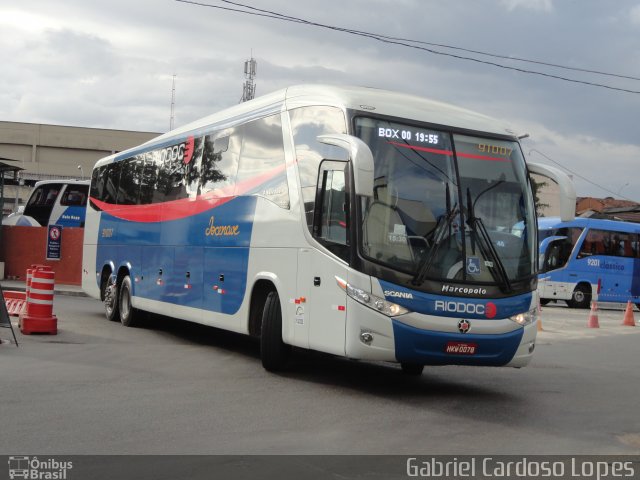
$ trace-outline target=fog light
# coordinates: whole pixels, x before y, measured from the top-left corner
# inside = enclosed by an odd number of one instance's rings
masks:
[[[531,342],[529,346],[529,354],[533,353],[533,352],[535,348],[535,342]]]
[[[361,341],[365,344],[368,345],[370,345],[371,344],[373,340],[373,336],[371,333],[367,332],[362,332],[360,336]]]

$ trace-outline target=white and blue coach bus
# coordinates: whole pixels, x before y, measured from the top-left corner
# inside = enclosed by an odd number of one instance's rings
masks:
[[[640,307],[640,224],[603,219],[577,218],[571,221],[563,221],[558,218],[539,218],[541,272],[539,278],[539,291],[542,305],[552,300],[564,300],[572,308],[588,308],[592,299],[596,299],[600,302],[632,302]]]
[[[66,179],[62,180],[45,180],[36,182],[24,209],[12,214],[3,221],[3,225],[30,226],[36,226],[61,225],[65,227],[84,227],[86,208],[89,195],[89,180],[84,180]]]
[[[357,359],[399,362],[405,372],[419,374],[425,365],[459,364],[522,367],[529,362],[536,342],[537,226],[529,172],[516,136],[504,124],[467,110],[413,96],[367,88],[320,86],[295,86],[228,109],[158,137],[142,145],[100,160],[93,171],[84,240],[83,288],[105,302],[107,316],[133,326],[142,310],[260,337],[262,364],[271,371],[284,367],[291,345]]]

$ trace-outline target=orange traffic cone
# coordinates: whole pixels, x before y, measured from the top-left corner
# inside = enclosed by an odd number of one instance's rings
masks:
[[[537,330],[538,332],[543,331],[542,321],[542,317],[541,315],[542,309],[541,304],[539,301],[537,307],[538,312],[537,325]]]
[[[622,325],[625,326],[635,326],[635,320],[633,312],[633,304],[629,300],[624,314],[624,317]]]
[[[588,322],[588,328],[600,328],[597,310],[598,310],[597,303],[596,301],[592,301],[591,304],[591,308],[589,317]]]

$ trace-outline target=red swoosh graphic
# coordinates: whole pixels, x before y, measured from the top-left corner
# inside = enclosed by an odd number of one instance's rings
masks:
[[[93,197],[90,197],[91,202],[102,211],[117,218],[128,221],[146,223],[176,220],[195,215],[220,206],[255,189],[273,178],[286,169],[286,165],[280,165],[260,175],[248,179],[233,185],[229,185],[198,196],[194,198],[188,198],[159,203],[139,205],[120,205],[103,202]]]

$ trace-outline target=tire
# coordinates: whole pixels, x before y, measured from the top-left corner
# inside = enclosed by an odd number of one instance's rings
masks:
[[[572,308],[589,308],[591,300],[591,287],[581,284],[577,285],[572,294],[572,298],[566,302]]]
[[[113,275],[110,275],[106,281],[104,288],[104,298],[105,314],[108,320],[113,321],[117,321],[119,318],[119,312],[118,291],[116,279]]]
[[[134,327],[139,325],[140,313],[138,310],[131,305],[132,289],[130,276],[125,276],[120,287],[118,301],[119,317],[122,325],[128,327]]]
[[[415,376],[419,376],[423,373],[424,365],[413,363],[401,363],[401,368],[403,373],[407,375]]]
[[[277,292],[270,292],[267,297],[265,303],[262,316],[260,343],[262,364],[265,369],[273,372],[283,370],[290,352],[290,347],[282,341],[282,313]]]

